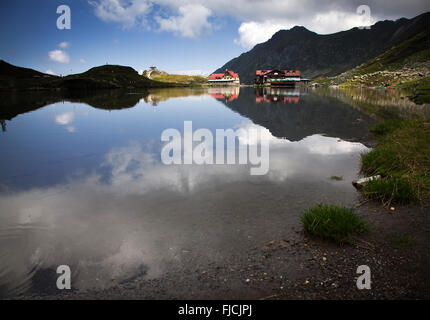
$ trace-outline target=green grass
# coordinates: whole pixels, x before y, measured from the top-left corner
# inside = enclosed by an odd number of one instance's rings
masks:
[[[430,77],[425,77],[411,81],[406,82],[402,84],[401,88],[406,91],[410,98],[414,100],[419,103],[430,103]]]
[[[343,178],[342,176],[336,176],[334,175],[329,178],[332,180],[340,181],[344,179]]]
[[[177,75],[173,74],[161,73],[161,74],[153,76],[152,79],[158,81],[170,83],[182,84],[193,85],[198,85],[207,84],[208,79],[207,77],[199,76]]]
[[[364,193],[368,198],[372,199],[376,199],[380,200],[388,205],[392,203],[403,204],[408,204],[414,202],[418,200],[418,195],[413,183],[409,179],[405,178],[400,178],[393,177],[376,180],[372,180],[365,184],[363,189]]]
[[[393,119],[382,122],[381,122],[373,126],[370,130],[374,135],[379,136],[385,135],[391,133],[397,129],[402,126],[402,120],[398,119]]]
[[[383,179],[369,183],[364,187],[364,193],[371,198],[376,199],[380,199],[386,204],[397,203],[404,204],[416,202],[424,202],[429,198],[430,192],[430,119],[415,119],[411,120],[402,120],[388,121],[374,126],[371,130],[376,136],[378,140],[378,145],[371,151],[362,155],[361,168],[362,173],[369,176],[377,175],[381,175]]]
[[[332,205],[326,205],[320,204],[304,211],[301,220],[304,230],[305,231],[313,235],[333,240],[339,243],[353,242],[353,236],[364,232],[369,229],[369,225],[351,209],[349,208]]]

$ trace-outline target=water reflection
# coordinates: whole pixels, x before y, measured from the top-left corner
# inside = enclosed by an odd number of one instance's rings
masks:
[[[239,95],[240,91],[240,87],[236,86],[232,86],[228,87],[216,87],[210,88],[208,89],[208,93],[215,99],[219,100],[220,101],[232,101],[237,99]]]
[[[301,89],[263,88],[242,88],[240,96],[235,101],[224,101],[227,107],[250,119],[255,123],[267,128],[274,136],[294,141],[299,141],[314,134],[322,134],[333,137],[338,137],[344,140],[359,141],[367,144],[372,140],[368,130],[376,122],[370,116],[340,100],[330,96],[321,96],[310,94],[305,90]]]
[[[345,188],[346,184],[334,184],[327,179],[331,174],[340,174],[352,179],[358,154],[366,149],[363,145],[316,135],[297,142],[279,140],[266,131],[264,137],[271,141],[270,173],[263,177],[251,177],[247,166],[234,165],[200,166],[165,166],[158,161],[159,153],[145,153],[145,146],[135,140],[124,146],[112,148],[105,155],[99,169],[81,179],[71,179],[65,184],[0,195],[0,208],[3,229],[1,233],[1,268],[0,281],[3,295],[24,291],[54,291],[55,268],[60,264],[69,264],[75,272],[73,280],[74,288],[105,288],[140,276],[159,277],[169,270],[169,264],[176,263],[190,269],[187,252],[191,252],[201,261],[215,261],[244,250],[244,244],[234,241],[244,236],[237,228],[244,229],[245,234],[254,233],[256,220],[263,230],[274,222],[264,221],[281,219],[284,224],[297,218],[296,210],[310,202],[317,202],[327,198],[337,202],[340,195],[345,202],[351,202],[354,196],[353,189]],[[260,200],[263,189],[276,201],[272,205]],[[238,225],[230,224],[235,216],[246,217],[247,222],[240,220]],[[40,287],[40,269],[49,280]],[[280,217],[268,217],[269,212],[284,212]],[[257,241],[263,241],[258,236],[254,235]],[[243,126],[255,126],[249,122]],[[276,210],[274,205],[284,207]],[[287,208],[296,208],[291,213]]]
[[[297,88],[295,89],[281,88],[259,87],[255,87],[254,90],[256,103],[260,103],[264,102],[269,103],[298,103],[300,100],[300,95],[306,94],[306,89],[301,89]]]
[[[94,96],[74,93],[66,97],[54,94],[7,98],[16,107],[2,110],[3,119],[15,118],[8,123],[8,131],[1,136],[0,143],[3,152],[0,163],[0,295],[7,298],[22,292],[56,292],[56,266],[63,264],[71,266],[73,273],[72,286],[77,289],[112,287],[121,282],[130,282],[138,277],[159,278],[174,269],[189,272],[208,262],[224,263],[234,256],[248,254],[249,247],[259,247],[264,242],[287,236],[291,226],[297,226],[301,211],[311,205],[321,202],[352,204],[357,195],[350,182],[358,173],[360,153],[369,149],[365,146],[369,126],[375,121],[359,110],[338,99],[302,91],[291,91],[231,87],[204,89],[168,89],[139,93],[101,92]],[[263,138],[270,142],[270,170],[266,176],[249,176],[249,165],[187,165],[165,166],[160,162],[160,133],[167,128],[182,129],[184,120],[193,120],[193,128],[207,128],[215,134],[216,129],[261,128]],[[333,175],[344,176],[344,181],[333,181],[328,178]],[[238,137],[239,144],[251,143]],[[255,101],[262,96],[262,102]]]

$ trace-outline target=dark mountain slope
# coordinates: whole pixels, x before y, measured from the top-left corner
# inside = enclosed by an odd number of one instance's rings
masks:
[[[319,76],[331,76],[339,74],[376,57],[394,46],[420,33],[430,25],[430,13],[426,13],[411,19],[402,18],[396,21],[384,21],[376,23],[370,30],[354,28],[350,30],[328,35],[320,35],[310,31],[303,27],[295,27],[289,30],[282,30],[273,35],[271,39],[264,43],[256,45],[252,50],[233,59],[215,72],[221,72],[227,68],[239,73],[242,83],[252,83],[256,69],[297,69],[302,71],[303,76],[312,78]]]
[[[0,63],[0,91],[29,90],[69,89],[83,90],[104,89],[118,89],[123,88],[127,89],[159,87],[169,87],[173,85],[152,80],[140,75],[137,71],[130,67],[115,65],[108,65],[95,67],[83,73],[71,75],[64,77],[53,76],[30,69],[14,66],[1,60]]]

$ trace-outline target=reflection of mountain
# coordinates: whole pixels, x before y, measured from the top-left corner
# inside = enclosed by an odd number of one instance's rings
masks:
[[[105,91],[90,92],[86,91],[78,92],[64,92],[44,91],[32,92],[28,94],[15,93],[2,94],[0,97],[0,119],[5,119],[10,120],[18,115],[36,110],[47,105],[63,101],[67,101],[79,103],[85,103],[95,108],[110,110],[128,108],[135,106],[143,96],[147,96],[147,93],[133,94],[129,94],[120,90],[111,90]]]
[[[63,101],[79,103],[85,103],[95,108],[109,110],[131,108],[138,104],[141,99],[147,102],[155,104],[173,97],[180,97],[201,95],[206,93],[203,89],[181,88],[172,88],[170,89],[156,89],[148,91],[147,90],[136,93],[131,93],[121,90],[76,91],[37,91],[26,94],[16,92],[0,94],[0,120],[10,120],[18,115],[36,110],[47,105]]]
[[[229,108],[250,119],[256,124],[266,127],[274,136],[284,138],[293,141],[299,141],[308,136],[316,134],[324,134],[328,136],[340,138],[344,140],[366,142],[370,141],[369,129],[376,122],[365,114],[345,103],[333,97],[323,97],[310,94],[300,96],[300,100],[296,103],[290,104],[282,104],[269,102],[262,104],[256,104],[255,95],[250,92],[251,88],[242,88],[244,91],[237,100],[224,102]]]
[[[265,87],[254,87],[254,93],[256,97],[255,99],[256,103],[261,103],[265,102],[270,103],[299,103],[301,93],[300,89],[277,88]]]
[[[209,88],[208,91],[211,96],[216,99],[222,101],[232,101],[238,99],[240,91],[240,87],[235,86],[237,87],[217,87]]]

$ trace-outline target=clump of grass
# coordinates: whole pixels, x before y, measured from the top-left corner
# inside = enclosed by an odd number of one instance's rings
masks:
[[[304,211],[301,220],[305,231],[317,236],[334,240],[339,243],[349,242],[353,242],[353,235],[362,233],[368,230],[368,224],[351,209],[349,208],[332,205],[328,205],[320,204]]]
[[[329,178],[332,180],[340,181],[343,180],[343,176],[338,176],[334,175]]]
[[[403,122],[402,120],[398,119],[393,119],[391,120],[385,121],[377,124],[373,126],[370,130],[374,135],[380,136],[385,135],[391,133],[402,126]]]
[[[413,120],[391,121],[379,124],[371,129],[377,135],[378,143],[377,147],[368,153],[362,155],[361,168],[362,173],[366,175],[380,175],[384,177],[381,181],[373,181],[365,186],[364,191],[367,196],[380,199],[387,204],[394,202],[404,204],[418,201],[422,202],[428,199],[430,194],[430,119],[411,119]]]
[[[406,204],[419,200],[418,199],[417,191],[416,191],[413,185],[408,179],[404,178],[397,178],[388,178],[370,181],[364,185],[364,194],[372,199],[378,199],[387,205],[390,205],[391,203]]]

